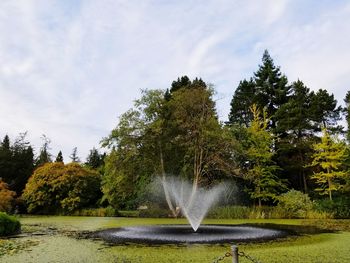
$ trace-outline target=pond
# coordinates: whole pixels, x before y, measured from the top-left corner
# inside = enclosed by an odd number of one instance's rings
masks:
[[[190,244],[170,245],[124,244],[111,245],[100,240],[81,238],[92,231],[131,226],[160,225],[174,224],[179,225],[187,223],[185,219],[150,219],[128,218],[70,217],[59,216],[51,217],[41,216],[39,217],[24,217],[20,219],[23,227],[22,234],[14,238],[0,240],[0,262],[125,262],[210,262],[226,253],[230,248],[230,244]],[[350,253],[348,247],[350,240],[350,232],[323,233],[311,235],[307,234],[299,237],[293,237],[274,242],[247,244],[238,243],[240,250],[250,254],[265,262],[286,262],[286,258],[292,257],[301,262],[317,262],[321,256],[327,262],[350,262]],[[220,224],[225,225],[266,223],[284,225],[300,225],[305,223],[301,220],[205,220],[204,224]],[[231,262],[227,258],[225,262]]]

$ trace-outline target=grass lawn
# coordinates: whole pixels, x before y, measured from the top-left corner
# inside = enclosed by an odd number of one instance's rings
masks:
[[[217,245],[183,245],[179,246],[171,245],[148,246],[142,245],[128,245],[108,246],[101,241],[82,239],[77,239],[68,234],[72,231],[88,231],[107,228],[134,225],[165,224],[187,224],[185,219],[156,219],[122,218],[72,217],[42,217],[24,217],[20,219],[24,233],[31,233],[15,239],[5,240],[0,240],[0,262],[137,262],[210,262],[229,251],[231,244]],[[231,224],[254,223],[268,223],[297,225],[306,224],[317,225],[328,228],[343,229],[335,233],[327,233],[294,237],[281,241],[250,244],[239,244],[239,249],[262,262],[350,262],[350,233],[349,228],[350,220],[267,220],[260,219],[258,220],[205,220],[205,224]],[[230,257],[220,262],[231,262]],[[239,262],[249,262],[241,257]]]

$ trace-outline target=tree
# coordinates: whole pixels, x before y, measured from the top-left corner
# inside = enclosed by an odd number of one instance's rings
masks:
[[[60,153],[58,153],[56,158],[55,161],[56,162],[63,162],[63,156],[61,151],[58,152]]]
[[[299,80],[291,84],[291,94],[288,101],[279,108],[275,115],[277,122],[276,132],[280,135],[279,140],[276,141],[276,148],[278,148],[276,159],[279,165],[284,169],[283,174],[287,176],[292,186],[297,189],[303,189],[306,194],[308,191],[308,177],[310,168],[305,166],[310,162],[310,157],[312,153],[312,144],[314,143],[315,139],[313,134],[315,129],[313,119],[313,113],[307,109],[311,108],[312,97],[314,94],[306,87],[302,81]]]
[[[323,127],[331,130],[335,132],[339,132],[342,131],[342,127],[336,124],[341,118],[341,114],[342,110],[341,106],[337,106],[337,100],[334,99],[334,95],[329,93],[325,90],[319,89],[311,98],[311,106],[309,109],[312,115],[312,119],[315,123],[315,131],[321,131]]]
[[[23,133],[20,133],[11,146],[9,137],[6,135],[3,141],[0,146],[0,176],[8,185],[10,189],[16,192],[17,196],[20,196],[25,186],[25,185],[33,170],[33,162],[34,164],[33,156],[34,156],[32,147],[30,145],[26,140],[27,132]]]
[[[314,179],[319,186],[316,190],[322,195],[328,194],[330,200],[332,200],[332,192],[340,189],[341,187],[337,179],[345,177],[346,175],[345,171],[340,170],[345,153],[346,149],[345,144],[338,140],[332,137],[329,133],[326,128],[323,128],[323,135],[321,138],[321,142],[314,144],[314,150],[315,152],[312,157],[312,161],[311,165],[319,169],[313,174],[312,179]]]
[[[96,169],[103,165],[103,158],[104,156],[100,154],[98,150],[97,149],[93,147],[93,149],[91,149],[89,155],[87,157],[86,162],[85,164],[90,167],[94,169]]]
[[[117,200],[117,194],[122,199],[132,199],[140,185],[148,182],[157,175],[164,180],[167,174],[185,177],[193,182],[193,191],[200,184],[208,185],[231,168],[230,157],[230,144],[232,139],[225,132],[218,121],[215,110],[215,104],[212,99],[213,90],[207,86],[200,78],[190,81],[184,77],[173,83],[171,90],[166,92],[159,90],[144,91],[141,99],[135,101],[135,107],[121,116],[118,126],[114,129],[109,137],[104,140],[104,145],[113,148],[112,153],[106,157],[106,172],[103,185],[105,197],[110,196],[113,200]],[[167,188],[163,185],[168,205],[174,216],[177,216],[176,205],[171,202]],[[114,193],[116,185],[111,189],[112,182],[120,182],[118,193]]]
[[[239,85],[236,90],[231,101],[231,106],[227,124],[233,125],[234,124],[245,125],[243,126],[248,127],[253,117],[249,108],[255,103],[257,103],[256,90],[256,86],[253,80],[251,78],[248,82],[247,80],[240,81]]]
[[[346,106],[345,107],[344,109],[345,117],[347,124],[347,130],[346,137],[349,143],[350,143],[350,92],[349,90],[346,94],[344,101]]]
[[[51,156],[51,155],[49,152],[50,148],[49,146],[51,142],[51,141],[47,136],[43,134],[41,138],[43,140],[43,144],[40,150],[39,156],[38,156],[36,160],[36,165],[34,166],[38,167],[44,164],[52,161]]]
[[[80,161],[80,159],[77,155],[77,147],[74,147],[72,151],[72,154],[69,156],[72,162],[75,163],[79,163]]]
[[[61,162],[56,162],[52,163],[47,163],[36,169],[30,178],[23,193],[22,197],[28,206],[28,212],[33,213],[49,213],[64,212],[69,213],[77,209],[89,206],[94,206],[100,197],[100,187],[101,177],[97,172],[83,167],[76,163],[71,163],[66,165]]]
[[[4,138],[0,145],[0,177],[4,180],[9,183],[12,181],[14,176],[15,176],[14,171],[12,159],[13,158],[12,153],[10,146],[10,140],[7,134]]]
[[[254,74],[254,77],[249,81],[245,80],[241,81],[237,89],[236,90],[231,102],[231,107],[228,124],[232,125],[237,124],[248,126],[251,121],[252,121],[253,117],[249,108],[254,104],[256,104],[258,108],[264,109],[265,108],[270,119],[269,128],[275,129],[278,121],[276,118],[275,114],[282,105],[288,101],[290,91],[290,87],[286,76],[281,73],[280,68],[275,66],[273,60],[266,49],[262,58],[262,63]]]
[[[247,166],[248,166],[245,178],[251,182],[253,188],[249,190],[251,198],[256,199],[258,202],[259,207],[261,207],[263,201],[275,200],[278,192],[286,187],[284,182],[277,177],[276,173],[279,168],[272,160],[273,154],[273,138],[267,130],[269,122],[266,111],[263,112],[263,117],[257,106],[254,104],[251,108],[253,116],[253,120],[250,127],[247,128],[248,136],[248,146],[245,151]]]
[[[0,178],[0,212],[11,212],[9,211],[13,208],[12,207],[16,194],[14,191],[9,190],[9,188],[7,184]]]

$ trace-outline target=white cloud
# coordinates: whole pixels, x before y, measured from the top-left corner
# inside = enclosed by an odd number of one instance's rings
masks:
[[[344,88],[349,82],[349,24],[349,5],[337,5],[327,2],[318,8],[300,1],[233,1],[227,0],[213,1],[96,1],[1,1],[0,6],[0,113],[1,126],[0,136],[9,133],[13,139],[19,132],[28,130],[32,142],[39,148],[41,134],[45,133],[52,141],[52,151],[55,155],[61,149],[67,157],[76,145],[82,158],[115,126],[118,116],[132,106],[132,101],[140,95],[140,90],[147,88],[167,88],[174,79],[185,74],[193,78],[198,76],[215,85],[218,92],[218,107],[220,118],[226,119],[232,94],[241,79],[250,77],[257,67],[264,49],[268,48],[278,64],[291,80],[301,78],[311,89],[326,88],[337,95],[338,100],[345,94]]]

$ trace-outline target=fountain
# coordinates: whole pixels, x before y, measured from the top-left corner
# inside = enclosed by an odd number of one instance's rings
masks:
[[[165,192],[167,191],[169,195],[172,200],[181,211],[188,221],[195,232],[196,232],[205,216],[212,205],[213,205],[218,201],[220,193],[224,192],[224,185],[220,184],[208,190],[200,187],[191,185],[189,182],[172,177],[162,180],[163,187]]]
[[[164,194],[165,193],[169,208],[173,208],[177,215],[181,212],[187,219],[191,227],[187,225],[168,225],[146,226],[135,226],[103,230],[94,233],[93,237],[101,238],[109,242],[116,243],[124,243],[128,242],[137,243],[157,244],[192,243],[218,243],[241,242],[269,240],[288,235],[288,231],[248,225],[200,225],[211,206],[217,202],[221,193],[225,190],[224,184],[220,184],[209,189],[202,188],[183,180],[179,180],[173,177],[159,179],[156,189],[160,189],[163,185]]]

